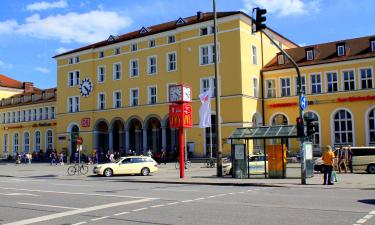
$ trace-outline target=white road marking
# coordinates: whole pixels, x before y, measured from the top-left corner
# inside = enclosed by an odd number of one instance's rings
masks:
[[[79,225],[87,223],[88,222],[84,221],[82,222],[81,222],[73,224],[71,225]]]
[[[78,209],[60,213],[52,214],[44,216],[22,220],[6,224],[4,225],[23,225],[47,221],[63,217],[75,215],[89,212],[108,208],[120,206],[125,205],[133,204],[155,200],[156,199],[146,198],[145,199],[141,199],[129,201],[124,201],[120,202],[112,203],[96,206],[85,208]]]
[[[38,195],[27,193],[0,193],[0,195],[11,196],[34,196],[36,197],[40,195]]]
[[[103,216],[103,217],[92,219],[90,220],[92,221],[96,221],[108,218],[109,217],[111,216]]]
[[[171,203],[166,204],[168,205],[174,205],[180,203],[178,202],[173,202]]]
[[[375,215],[375,210],[374,210],[369,213],[371,215]]]
[[[50,185],[59,186],[71,186],[76,187],[74,186],[79,187],[93,187],[91,185],[87,185],[73,184],[52,184]]]
[[[201,198],[194,199],[194,201],[204,200],[206,198],[203,197]]]
[[[35,189],[37,190],[31,189],[14,188],[0,187],[0,189],[9,190],[25,191],[32,192],[52,193],[56,194],[60,194],[77,195],[95,196],[108,197],[126,198],[139,199],[146,199],[144,198],[151,199],[157,199],[155,198],[142,197],[128,196],[120,195],[102,194],[87,193],[73,192],[67,192],[55,191],[41,190]]]
[[[367,215],[363,218],[367,219],[371,219],[374,215]]]
[[[129,214],[131,212],[120,212],[122,213],[112,214],[115,216],[124,215],[125,214]]]
[[[138,208],[140,209],[131,210],[134,212],[143,211],[143,210],[147,210],[149,208]]]
[[[157,205],[151,206],[151,208],[156,208],[165,206],[163,205],[165,204],[161,204]]]
[[[352,225],[359,225],[367,222],[367,220],[371,219],[375,214],[375,210],[370,211],[367,215],[366,215],[362,218],[356,221],[356,223]]]
[[[194,200],[183,200],[185,201],[180,201],[184,203],[188,202],[192,202]]]
[[[215,195],[211,196],[206,197],[208,198],[213,198],[217,196]]]
[[[178,189],[167,189],[169,188],[163,189],[156,189],[156,188],[152,190],[157,191],[169,191],[184,192],[201,192],[200,190],[196,190],[192,189],[193,190]]]
[[[38,206],[47,207],[55,208],[70,209],[78,209],[80,208],[69,207],[63,206],[49,205],[43,204],[27,203],[21,202],[17,202],[17,204],[26,205]]]
[[[227,193],[230,195],[236,194],[234,193]]]
[[[221,194],[217,195],[217,197],[219,197],[227,195],[228,194]]]
[[[357,220],[356,224],[357,223],[361,224],[366,222],[368,220],[364,219],[361,219]]]

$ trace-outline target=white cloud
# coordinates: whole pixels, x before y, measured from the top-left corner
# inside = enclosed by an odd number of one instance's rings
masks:
[[[61,47],[55,50],[55,51],[57,54],[61,54],[69,51],[72,49],[63,48],[65,47]]]
[[[79,14],[80,13],[68,13],[63,15],[59,14],[50,16],[43,18],[38,14],[35,14],[27,18],[23,24],[19,24],[15,21],[11,20],[0,22],[0,31],[5,31],[1,33],[12,33],[12,32],[41,39],[53,40],[57,40],[63,43],[69,43],[74,42],[86,44],[106,39],[110,34],[116,34],[121,30],[129,26],[133,21],[128,17],[120,15],[116,12],[110,11],[91,11],[91,12]]]
[[[269,13],[274,13],[282,17],[283,16],[300,15],[307,14],[313,12],[319,11],[320,3],[321,0],[311,0],[307,1],[299,0],[243,0],[245,9],[246,11],[251,12],[254,7],[266,8]]]
[[[13,67],[13,65],[11,64],[6,63],[0,60],[0,68],[3,69],[12,69]]]
[[[37,71],[45,74],[50,72],[49,71],[47,68],[41,67],[37,67],[33,69],[35,69]]]
[[[38,2],[31,4],[27,5],[26,9],[29,11],[37,11],[50,9],[59,8],[66,8],[68,5],[66,1],[67,0],[59,0],[61,1],[53,2],[49,2],[41,1],[43,2]]]

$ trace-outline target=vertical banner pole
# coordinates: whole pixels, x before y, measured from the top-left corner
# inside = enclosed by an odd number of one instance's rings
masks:
[[[184,127],[183,129],[182,127],[178,129],[179,133],[179,141],[180,147],[179,152],[180,152],[179,156],[180,172],[180,178],[184,178],[185,167],[184,156]]]

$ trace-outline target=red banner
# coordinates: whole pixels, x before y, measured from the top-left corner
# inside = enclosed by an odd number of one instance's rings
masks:
[[[173,128],[189,128],[193,126],[192,109],[192,105],[190,104],[171,104],[169,107],[169,115],[170,127]]]

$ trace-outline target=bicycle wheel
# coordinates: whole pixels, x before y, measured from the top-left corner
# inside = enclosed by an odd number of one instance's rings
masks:
[[[213,168],[215,167],[215,162],[212,158],[212,160],[210,160],[210,167]]]
[[[210,167],[210,161],[207,159],[204,164],[205,167],[208,168]]]
[[[189,169],[191,166],[191,161],[186,161],[185,164],[185,169]]]
[[[71,176],[74,175],[76,172],[76,167],[74,166],[69,166],[67,172],[69,173],[67,174]]]
[[[88,166],[85,165],[81,165],[80,169],[80,173],[84,175],[88,173]]]
[[[175,164],[175,168],[178,169],[179,169],[180,165],[179,162],[176,162]]]

